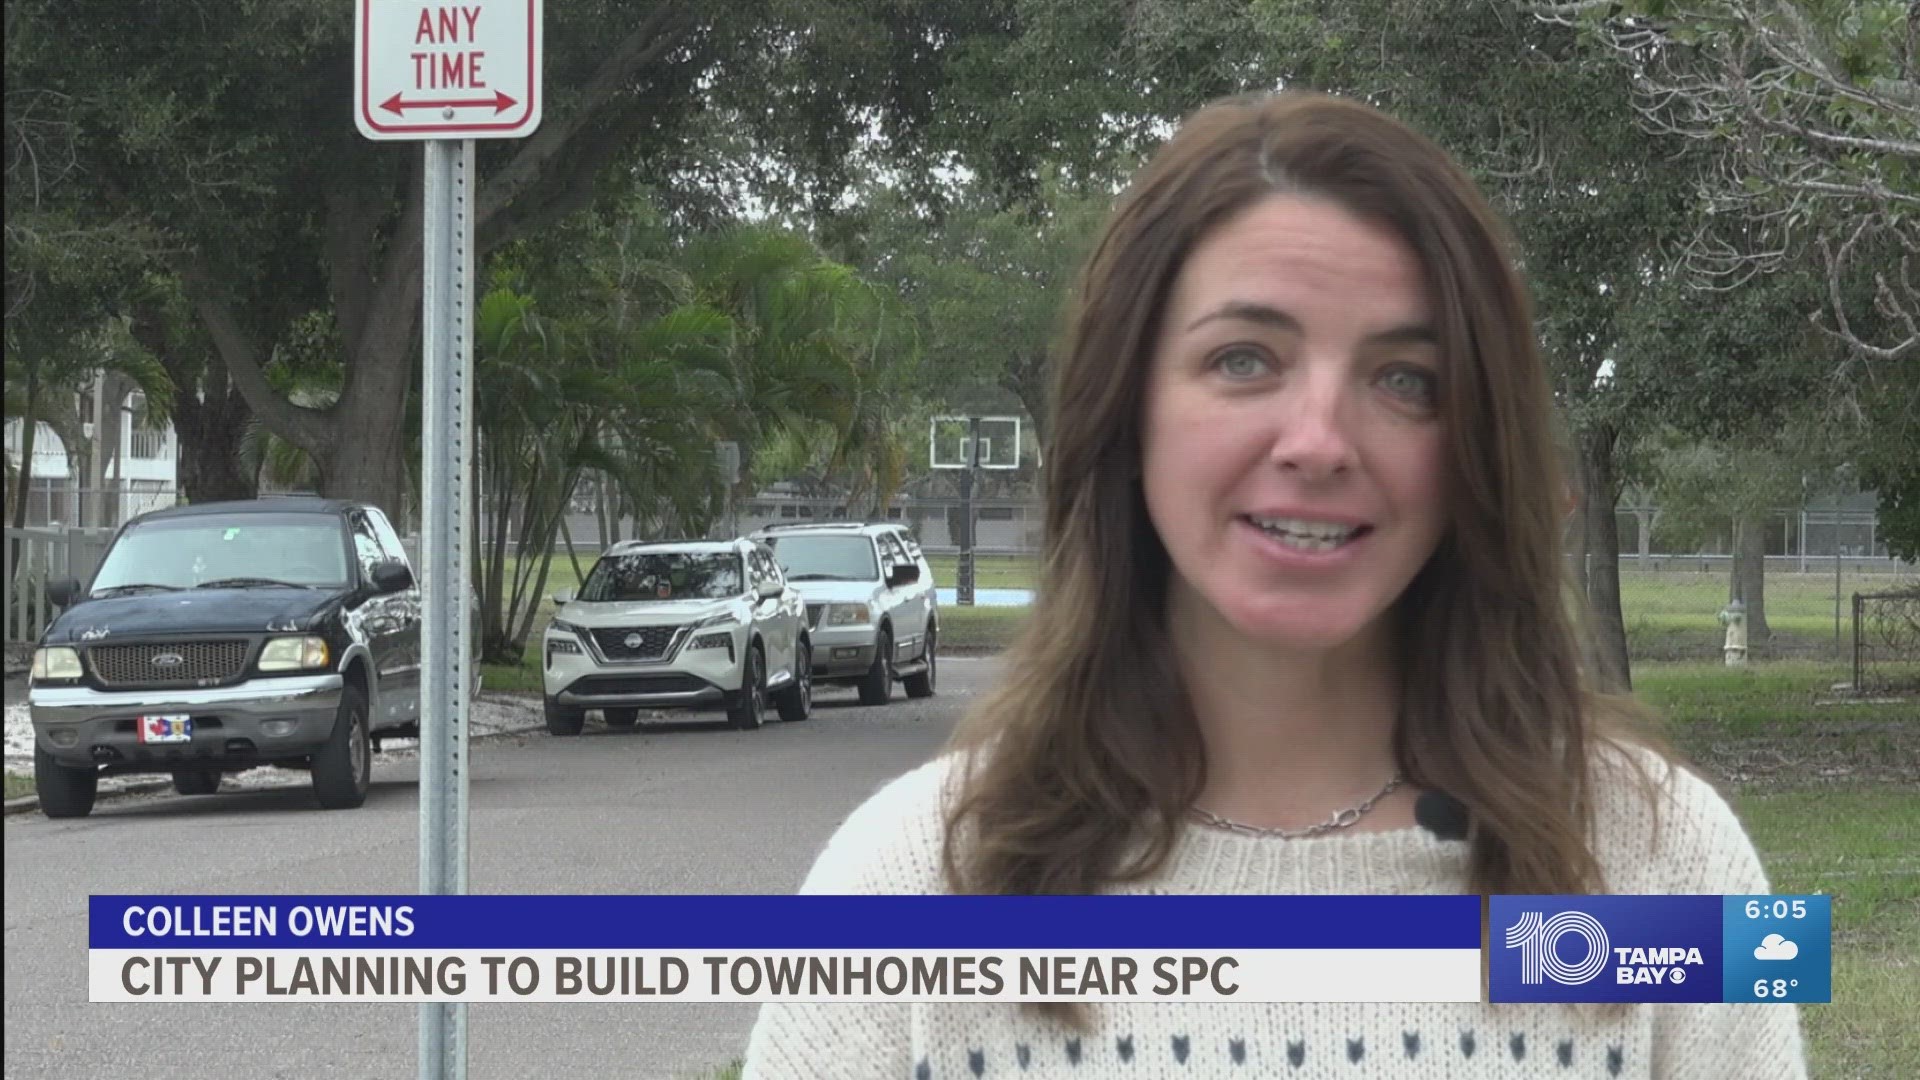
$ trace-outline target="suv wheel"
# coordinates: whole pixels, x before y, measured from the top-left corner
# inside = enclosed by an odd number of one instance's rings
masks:
[[[937,681],[937,629],[929,625],[925,636],[924,669],[905,678],[903,682],[908,698],[921,699],[935,696]]]
[[[550,697],[543,697],[545,726],[550,734],[563,737],[577,736],[581,733],[584,723],[585,709],[560,704]]]
[[[728,717],[732,726],[741,730],[752,730],[760,728],[765,722],[766,698],[764,664],[760,647],[756,644],[750,647],[747,653],[741,688],[737,693],[735,702],[728,712]]]
[[[216,768],[192,768],[176,770],[172,773],[172,785],[177,794],[190,796],[201,795],[210,795],[216,793],[222,780],[222,771]]]
[[[811,646],[809,642],[802,642],[798,645],[793,681],[776,694],[776,704],[782,720],[788,722],[804,721],[811,716],[812,696]]]
[[[92,768],[67,766],[59,763],[45,750],[36,744],[34,753],[35,781],[41,811],[47,818],[70,818],[87,816],[93,808],[97,792],[98,772]]]
[[[333,731],[327,743],[312,755],[312,777],[314,790],[321,806],[326,809],[352,809],[362,805],[371,786],[371,748],[364,691],[351,684],[344,687]]]
[[[859,702],[863,705],[884,705],[891,699],[893,684],[893,640],[890,630],[882,629],[878,635],[873,665],[858,685]]]
[[[630,730],[637,725],[639,713],[638,708],[610,708],[602,710],[607,727],[616,730]]]

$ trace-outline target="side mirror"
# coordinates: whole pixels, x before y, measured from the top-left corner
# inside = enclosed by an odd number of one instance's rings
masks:
[[[64,608],[70,605],[80,591],[80,584],[76,579],[68,578],[47,583],[45,596],[53,606]]]
[[[556,605],[564,605],[573,601],[577,595],[574,589],[570,588],[563,588],[553,593],[551,598]]]
[[[888,576],[887,583],[890,587],[898,587],[917,582],[920,578],[920,570],[916,564],[903,564],[895,566]]]
[[[402,560],[390,559],[379,562],[374,566],[371,576],[372,585],[383,594],[401,591],[413,586],[414,578],[409,567]]]
[[[758,590],[758,595],[762,598],[776,598],[782,595],[784,591],[784,585],[777,581],[768,579],[762,581]]]

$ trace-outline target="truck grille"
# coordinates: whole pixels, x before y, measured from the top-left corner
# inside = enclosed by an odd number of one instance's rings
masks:
[[[105,686],[119,688],[149,686],[203,685],[231,680],[243,673],[251,644],[246,638],[187,642],[92,646],[87,653],[95,677]]]
[[[681,626],[653,626],[629,628],[595,628],[591,631],[597,646],[608,660],[618,661],[653,660],[663,657]],[[629,643],[629,638],[638,639]]]

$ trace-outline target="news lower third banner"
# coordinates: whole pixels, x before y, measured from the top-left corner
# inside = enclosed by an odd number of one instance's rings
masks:
[[[1494,897],[1484,956],[1481,898],[1474,896],[1103,896],[1098,897],[401,895],[119,896],[89,898],[89,984],[91,1001],[394,1001],[966,1002],[971,1001],[1462,1002],[1495,1001],[1823,1001],[1829,991],[1825,897]],[[1768,957],[1738,963],[1735,931]]]

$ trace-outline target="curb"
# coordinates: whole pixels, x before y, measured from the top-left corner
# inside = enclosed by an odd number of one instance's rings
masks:
[[[96,797],[96,804],[128,796],[151,793],[170,789],[172,780],[158,777],[149,779],[136,780],[109,790],[100,790]],[[6,800],[4,804],[4,816],[8,817],[39,810],[38,794]],[[540,723],[527,726],[494,731],[474,737],[469,741],[476,742],[546,730]]]
[[[127,783],[109,790],[100,790],[96,796],[96,803],[130,795],[149,793],[169,789],[171,785],[171,779],[150,778]],[[39,801],[37,795],[29,795],[5,801],[4,815],[9,816],[39,810]]]

